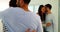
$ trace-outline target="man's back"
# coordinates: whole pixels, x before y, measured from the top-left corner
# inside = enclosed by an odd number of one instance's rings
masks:
[[[35,14],[31,12],[26,12],[22,9],[18,8],[10,8],[8,9],[4,12],[2,14],[2,19],[5,26],[7,26],[7,30],[9,30],[6,32],[25,32],[26,29],[30,28],[32,32],[32,30],[37,30],[35,31],[40,32],[41,31],[42,32],[42,29],[41,20],[39,19],[40,17]],[[40,31],[38,31],[38,30],[39,30]]]

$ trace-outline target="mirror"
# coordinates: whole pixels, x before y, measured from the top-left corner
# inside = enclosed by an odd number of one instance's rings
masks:
[[[55,25],[55,32],[58,32],[58,0],[31,0],[30,4],[29,5],[29,10],[35,13],[37,13],[39,6],[40,5],[51,4],[52,6],[52,10],[51,10],[55,17],[55,23],[54,21]],[[9,8],[9,0],[0,0],[0,12],[2,12],[6,9]],[[2,32],[2,26],[3,28],[1,21],[0,22],[0,32]]]

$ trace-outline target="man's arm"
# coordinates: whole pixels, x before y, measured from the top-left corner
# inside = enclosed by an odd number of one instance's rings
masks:
[[[29,27],[25,32],[38,32],[35,30],[30,31]]]
[[[37,32],[43,32],[43,28],[40,16],[39,15],[35,16],[37,17],[38,27],[37,28]]]
[[[36,16],[37,24],[38,22],[37,29],[36,30],[32,30],[32,32],[43,32],[43,29],[41,20],[39,16]],[[30,29],[27,29],[26,32],[30,32]]]
[[[37,30],[37,32],[43,32],[43,29],[41,20],[40,20]]]
[[[52,25],[52,23],[48,22],[46,23],[46,27],[48,27]]]
[[[47,15],[49,16],[46,16],[46,27],[48,27],[52,25],[51,16]]]

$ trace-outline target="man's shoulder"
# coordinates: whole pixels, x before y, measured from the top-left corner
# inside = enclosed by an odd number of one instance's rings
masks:
[[[23,12],[23,9],[16,7],[9,7],[9,8],[3,11],[2,13],[5,14],[13,13],[17,12],[18,13]]]
[[[37,17],[39,17],[39,15],[35,13],[31,12],[31,14]]]
[[[39,15],[35,13],[32,12],[31,14],[33,18],[34,17],[37,21],[40,21],[41,20]]]
[[[48,14],[47,17],[54,17],[54,14],[52,13],[50,14]]]

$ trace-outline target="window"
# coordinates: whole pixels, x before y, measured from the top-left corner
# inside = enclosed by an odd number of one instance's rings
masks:
[[[35,8],[35,13],[39,12],[38,11],[39,5],[36,5]]]
[[[0,8],[0,12],[1,12],[8,8],[9,7],[8,3],[4,2],[5,3],[1,2],[0,5],[1,3]]]
[[[29,5],[29,10],[35,13],[39,12],[38,11],[39,5]]]
[[[28,7],[30,11],[34,12],[33,11],[33,7],[34,9],[33,5],[32,5]]]

